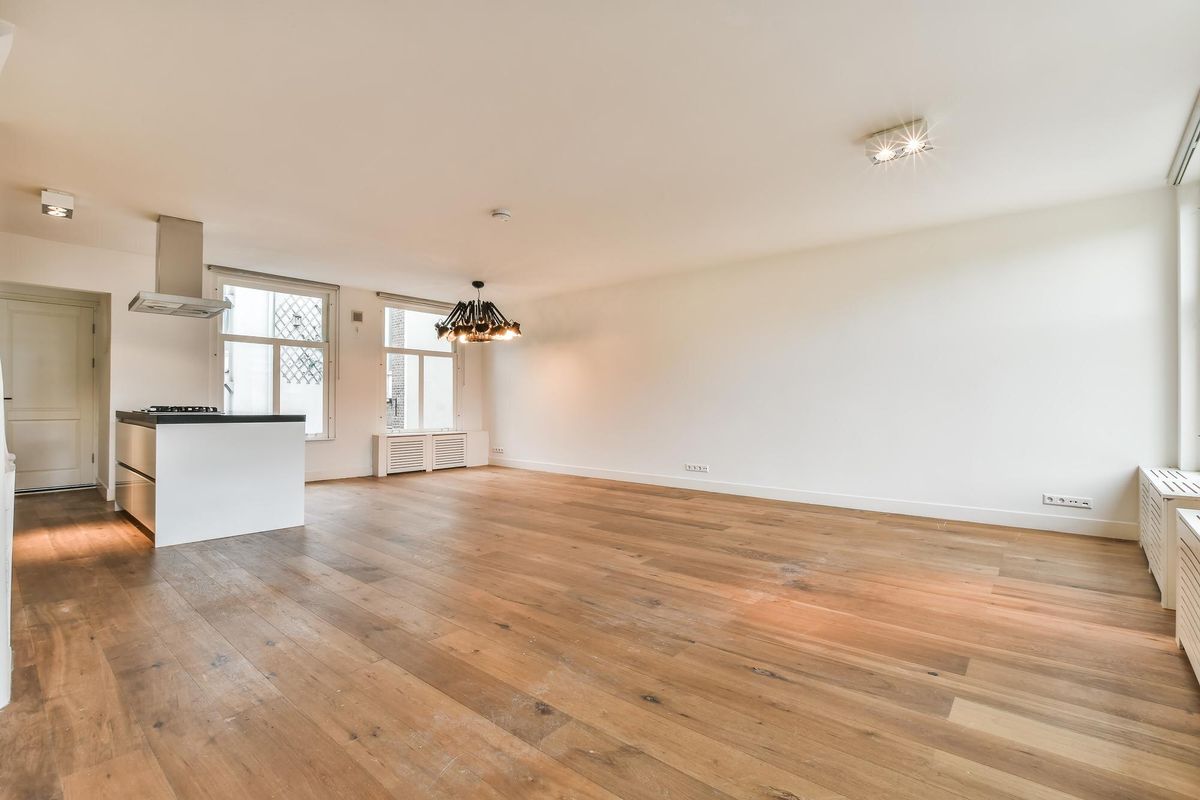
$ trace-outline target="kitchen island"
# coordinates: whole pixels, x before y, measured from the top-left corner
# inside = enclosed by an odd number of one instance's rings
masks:
[[[157,413],[142,411],[117,411],[116,498],[118,506],[136,520],[153,538],[156,548],[302,525],[304,521],[304,415],[239,415],[212,413]]]

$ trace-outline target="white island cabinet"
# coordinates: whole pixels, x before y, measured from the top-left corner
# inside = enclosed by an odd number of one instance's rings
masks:
[[[139,522],[152,536],[156,547],[160,547],[304,525],[304,416],[296,415],[161,414],[118,411],[117,416],[117,459],[116,498],[118,506]]]

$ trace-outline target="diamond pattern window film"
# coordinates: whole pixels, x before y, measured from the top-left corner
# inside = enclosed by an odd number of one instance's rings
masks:
[[[314,348],[282,347],[280,351],[280,366],[282,383],[291,384],[319,384],[323,383],[324,355],[323,351]]]
[[[308,341],[322,341],[324,337],[322,316],[323,306],[321,298],[292,294],[274,293],[274,338]]]

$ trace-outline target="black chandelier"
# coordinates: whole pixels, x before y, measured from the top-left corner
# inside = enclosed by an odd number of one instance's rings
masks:
[[[472,282],[472,286],[477,289],[477,299],[473,301],[459,301],[446,318],[435,324],[438,339],[445,339],[451,342],[482,342],[511,340],[522,335],[519,323],[508,320],[491,301],[481,301],[480,292],[484,285],[482,281],[477,280]]]

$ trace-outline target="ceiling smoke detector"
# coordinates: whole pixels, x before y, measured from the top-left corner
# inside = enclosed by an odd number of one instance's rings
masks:
[[[490,211],[490,216],[494,219],[502,221],[507,221],[511,219],[511,213],[508,209],[502,208],[497,208]]]
[[[43,189],[41,193],[41,205],[42,213],[52,217],[69,219],[73,217],[74,199],[72,195],[55,190]]]
[[[883,164],[933,149],[929,139],[929,125],[924,119],[917,119],[894,127],[871,134],[866,141],[866,153],[872,164]]]

